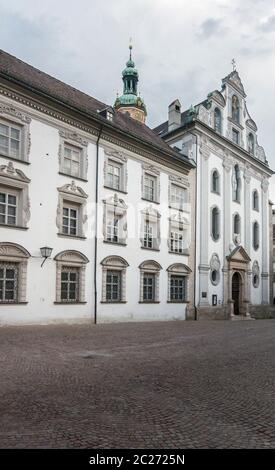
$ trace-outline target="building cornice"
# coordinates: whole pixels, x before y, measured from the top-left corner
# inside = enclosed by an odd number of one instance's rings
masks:
[[[0,83],[0,97],[1,95],[27,107],[31,110],[39,111],[41,113],[58,121],[79,129],[93,136],[98,136],[102,127],[101,140],[115,144],[134,153],[138,154],[155,161],[161,161],[164,165],[187,174],[194,166],[193,162],[184,161],[168,149],[166,152],[152,143],[150,144],[140,138],[120,129],[109,123],[106,119],[99,115],[86,112],[73,107],[37,90],[33,90],[32,87],[6,76],[0,72],[1,85]]]
[[[179,127],[171,132],[164,135],[164,140],[168,143],[171,141],[181,137],[183,133],[186,133],[191,131],[200,136],[203,135],[207,135],[208,138],[223,150],[229,150],[233,155],[242,160],[244,164],[248,164],[252,166],[257,170],[266,173],[270,178],[275,172],[262,162],[258,159],[254,158],[244,149],[235,144],[229,139],[224,136],[217,134],[214,129],[202,122],[196,120],[184,125]]]

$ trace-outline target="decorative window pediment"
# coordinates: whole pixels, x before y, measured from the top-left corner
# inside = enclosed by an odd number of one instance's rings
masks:
[[[24,174],[22,170],[16,169],[15,170],[14,166],[12,162],[10,162],[6,165],[1,165],[0,168],[0,178],[1,176],[26,183],[30,183],[30,179]]]
[[[148,271],[153,272],[158,272],[162,270],[162,269],[161,265],[157,262],[153,260],[143,261],[139,266],[139,269]]]
[[[88,198],[88,196],[84,191],[83,189],[76,185],[74,181],[73,180],[70,184],[66,184],[61,187],[57,188],[60,193],[68,194],[74,196],[82,198]]]
[[[142,175],[141,182],[142,198],[149,201],[156,203],[160,203],[160,170],[156,167],[152,165],[146,164],[142,164]]]
[[[161,215],[151,204],[150,206],[141,211],[142,218],[141,221],[141,232],[140,239],[142,248],[150,249],[155,250],[159,250],[160,245],[161,241],[160,230],[160,219]]]
[[[123,200],[118,198],[117,193],[115,195],[103,201],[104,206],[103,221],[103,231],[104,241],[110,243],[115,243],[126,244],[127,236],[127,206]]]
[[[29,184],[30,180],[21,170],[14,168],[13,163],[9,161],[8,165],[0,165],[0,185],[1,201],[0,222],[2,226],[22,228],[26,228],[30,218],[30,204],[28,184]]]
[[[55,261],[58,261],[63,263],[67,263],[75,265],[86,264],[89,262],[88,258],[83,254],[81,252],[74,250],[64,250],[56,255],[54,258]]]
[[[189,266],[186,265],[182,263],[174,263],[167,268],[167,272],[169,272],[175,274],[187,275],[191,273],[192,271]]]
[[[119,256],[108,256],[101,261],[101,265],[106,267],[121,268],[125,268],[129,266],[128,262],[123,258]]]

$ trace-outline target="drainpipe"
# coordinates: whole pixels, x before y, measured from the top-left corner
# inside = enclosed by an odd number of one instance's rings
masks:
[[[99,162],[99,141],[101,137],[103,128],[103,125],[101,125],[96,143],[96,174],[95,197],[95,234],[94,257],[94,310],[94,324],[97,324],[97,261],[98,241],[97,235],[98,227],[98,194],[99,174],[98,170]]]
[[[197,244],[196,246],[197,235],[196,230],[197,232],[197,189],[198,183],[197,185],[198,174],[197,170],[198,162],[198,147],[197,143],[198,143],[197,135],[191,132],[189,133],[196,137],[196,165],[195,192],[195,210],[194,231],[195,248],[194,253],[194,320],[197,321],[198,319],[196,301],[197,276],[197,268],[196,264],[197,260]]]

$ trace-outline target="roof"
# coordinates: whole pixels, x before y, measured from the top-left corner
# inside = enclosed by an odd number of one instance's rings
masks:
[[[168,120],[154,128],[154,131],[156,135],[160,136],[166,134],[168,131]],[[181,114],[181,125],[182,125],[186,124],[188,119],[189,114],[189,110],[190,109],[186,110],[182,113]]]
[[[192,162],[185,156],[176,152],[166,143],[151,129],[147,125],[132,118],[128,115],[120,112],[115,112],[114,117],[112,122],[108,121],[99,115],[99,111],[105,109],[110,106],[63,82],[43,72],[15,57],[0,49],[0,76],[13,80],[18,81],[27,88],[31,88],[33,92],[43,93],[49,98],[56,100],[60,103],[71,107],[90,116],[99,121],[104,122],[114,128],[123,132],[152,146],[169,155],[179,158],[189,166],[193,166]]]

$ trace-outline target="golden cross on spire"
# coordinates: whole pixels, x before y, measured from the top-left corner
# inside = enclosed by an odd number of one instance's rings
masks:
[[[233,57],[231,64],[232,62],[233,71],[236,71],[236,62],[234,58]]]

